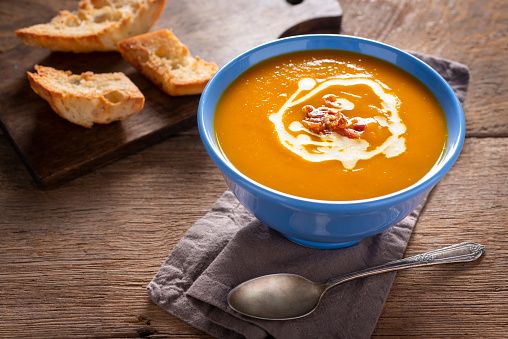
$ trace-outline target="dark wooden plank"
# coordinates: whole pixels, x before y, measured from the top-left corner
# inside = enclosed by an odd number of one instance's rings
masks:
[[[153,144],[175,133],[194,125],[199,96],[173,97],[167,96],[125,62],[118,53],[92,53],[88,54],[52,53],[43,49],[27,46],[5,34],[19,28],[47,20],[56,14],[56,8],[74,9],[77,4],[66,1],[50,1],[35,0],[26,4],[16,2],[13,16],[4,15],[2,47],[0,62],[5,73],[0,84],[0,123],[38,185],[44,188],[50,188]],[[238,54],[261,43],[275,39],[282,34],[301,33],[319,28],[327,29],[340,27],[341,6],[334,0],[322,1],[318,4],[307,2],[294,6],[284,0],[272,1],[258,1],[212,2],[204,0],[168,1],[161,17],[153,29],[170,28],[190,49],[193,54],[222,65]],[[41,99],[31,90],[26,77],[26,71],[33,71],[34,63],[79,73],[89,71],[100,73],[109,72],[125,72],[146,96],[145,108],[131,119],[86,129],[72,124],[55,115],[47,103]],[[12,4],[2,3],[1,12],[6,13],[11,10]]]

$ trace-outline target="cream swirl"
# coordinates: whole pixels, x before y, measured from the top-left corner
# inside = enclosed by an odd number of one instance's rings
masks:
[[[304,159],[313,162],[319,162],[331,160],[339,160],[347,170],[354,169],[359,160],[369,159],[379,154],[383,154],[388,158],[398,156],[406,150],[404,134],[407,128],[400,118],[398,112],[399,100],[395,94],[388,91],[387,87],[371,79],[363,77],[345,77],[330,79],[319,83],[313,78],[300,79],[297,91],[288,99],[278,112],[274,113],[269,116],[270,121],[274,124],[279,140],[283,146]],[[333,132],[326,135],[319,135],[312,132],[299,121],[293,121],[287,126],[283,123],[285,114],[293,107],[301,107],[307,101],[327,89],[338,86],[345,87],[356,85],[366,85],[381,99],[380,115],[372,117],[380,126],[387,127],[391,135],[380,145],[373,149],[369,150],[370,143],[362,138],[354,139]],[[335,102],[340,106],[342,111],[351,111],[356,107],[354,103],[347,99],[339,97]]]

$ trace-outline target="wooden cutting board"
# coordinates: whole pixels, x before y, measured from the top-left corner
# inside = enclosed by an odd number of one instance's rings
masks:
[[[0,37],[0,63],[3,73],[0,83],[0,125],[40,188],[49,189],[164,139],[173,134],[195,125],[199,96],[171,97],[162,92],[125,62],[117,52],[83,54],[63,53],[53,53],[44,49],[27,46],[13,36],[15,29],[49,21],[61,9],[76,10],[78,1],[62,0],[34,0],[27,4],[13,4],[13,15],[4,15],[5,20]],[[257,45],[285,36],[316,32],[339,33],[342,10],[337,0],[305,0],[299,4],[290,4],[299,1],[273,0],[216,0],[167,0],[163,13],[151,31],[165,28],[172,29],[176,36],[189,47],[192,54],[222,66],[237,55]],[[90,129],[71,124],[54,113],[48,104],[31,90],[26,73],[34,70],[35,63],[77,73],[92,71],[97,73],[110,72],[124,72],[139,88],[145,96],[145,105],[142,111],[129,119],[107,125],[96,125]]]

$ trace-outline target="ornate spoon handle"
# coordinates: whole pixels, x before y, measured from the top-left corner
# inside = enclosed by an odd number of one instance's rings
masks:
[[[408,268],[430,265],[449,263],[474,261],[482,255],[485,249],[484,246],[474,242],[465,242],[417,255],[389,262],[388,263],[350,273],[334,278],[328,280],[324,283],[328,289],[338,284],[354,279],[371,275],[392,271]]]

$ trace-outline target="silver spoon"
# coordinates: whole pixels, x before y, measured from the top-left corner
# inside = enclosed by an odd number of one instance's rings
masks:
[[[402,259],[389,262],[385,264],[342,275],[338,277],[329,279],[323,282],[314,282],[295,274],[271,274],[249,280],[232,289],[227,297],[227,301],[232,309],[244,315],[260,319],[273,320],[288,320],[303,317],[313,312],[317,307],[324,293],[331,288],[340,284],[357,278],[396,270],[429,265],[472,261],[477,259],[483,254],[485,246],[472,242],[466,242],[458,244]]]

